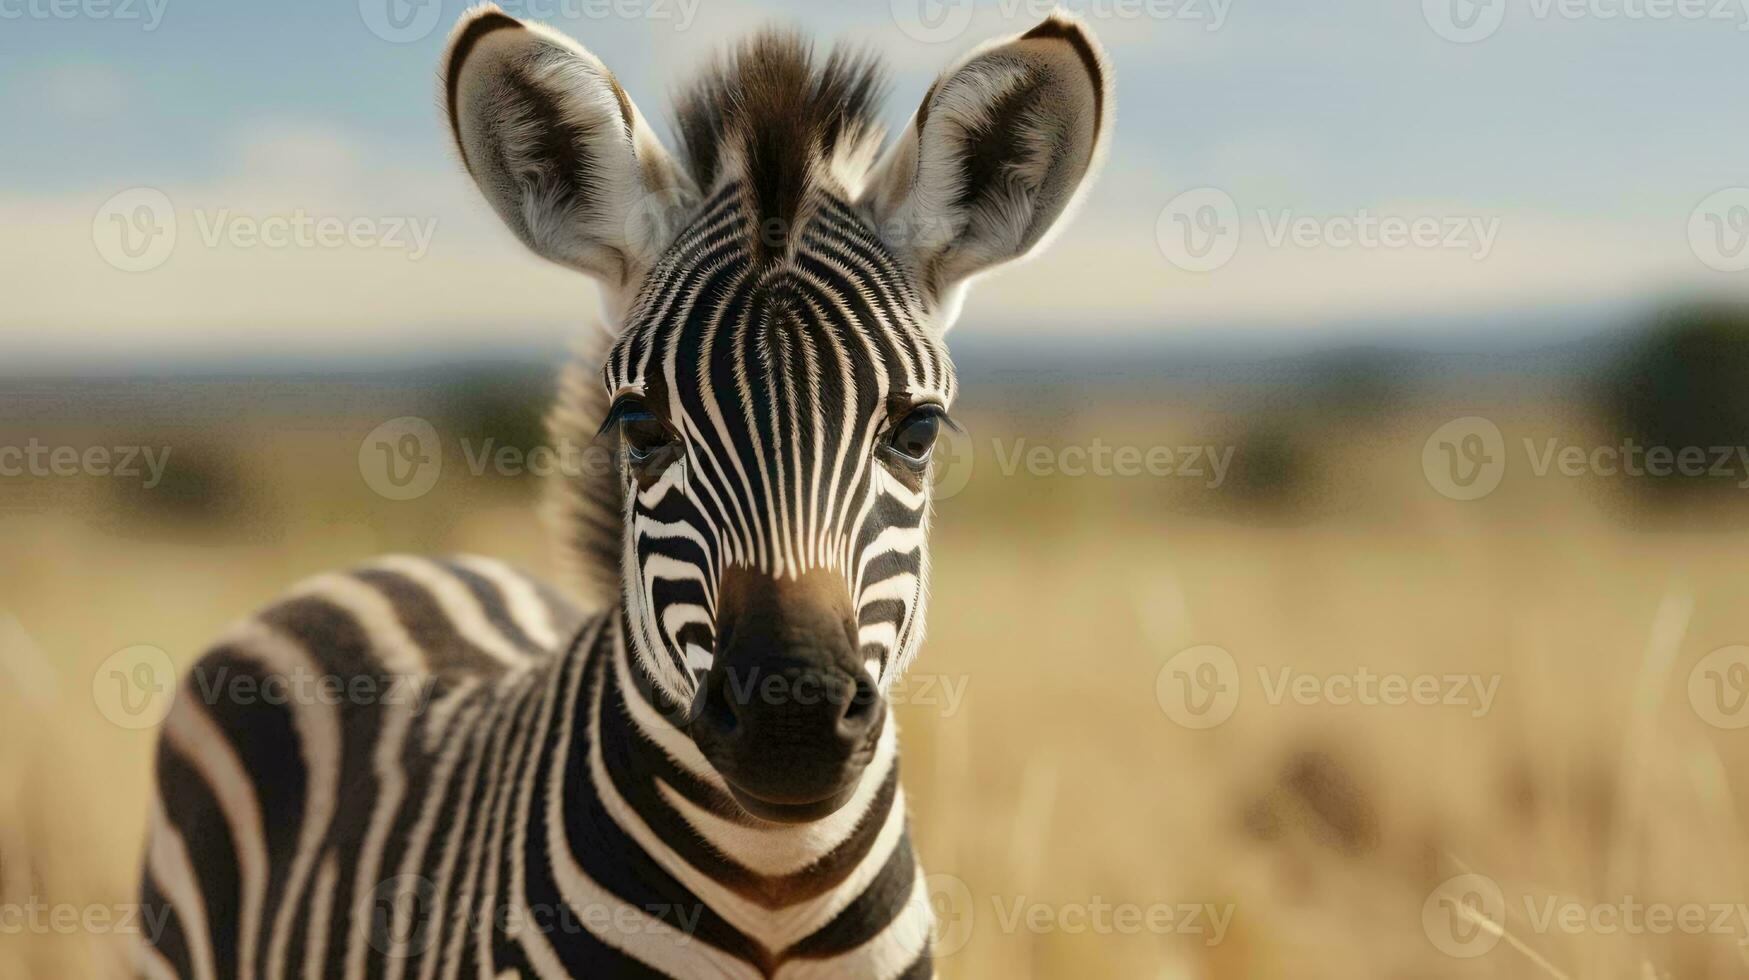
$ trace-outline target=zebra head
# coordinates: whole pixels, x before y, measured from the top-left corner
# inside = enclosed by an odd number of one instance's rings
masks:
[[[1033,251],[1072,204],[1100,154],[1110,114],[1110,81],[1100,49],[1079,21],[1057,13],[1028,32],[978,48],[936,80],[900,138],[883,155],[875,111],[883,81],[872,60],[838,54],[818,60],[800,39],[775,32],[758,35],[708,71],[679,101],[672,156],[603,63],[567,37],[480,7],[456,27],[443,77],[451,123],[464,163],[498,214],[534,252],[598,279],[613,340],[603,355],[568,373],[553,425],[559,440],[615,435],[620,463],[611,474],[569,479],[559,494],[566,550],[585,580],[613,588],[644,694],[679,723],[746,810],[767,820],[804,821],[832,813],[850,797],[884,730],[887,694],[923,635],[932,451],[955,397],[954,372],[942,342],[972,276]]]

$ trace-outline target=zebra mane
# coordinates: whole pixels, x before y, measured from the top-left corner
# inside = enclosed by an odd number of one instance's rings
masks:
[[[741,183],[756,258],[779,254],[811,212],[816,190],[825,189],[850,198],[858,194],[885,134],[876,117],[887,84],[884,68],[872,53],[835,51],[817,63],[810,42],[797,32],[769,28],[750,37],[706,69],[676,100],[676,130],[681,160],[698,188],[708,196],[725,180],[736,179]]]
[[[619,601],[621,586],[621,550],[623,546],[624,504],[616,460],[605,442],[598,440],[596,445],[584,447],[583,465],[578,473],[560,473],[547,481],[546,516],[548,525],[558,536],[556,552],[563,581],[573,598],[589,613],[603,611]],[[547,426],[550,444],[560,448],[599,427],[610,406],[600,380],[600,366],[611,341],[604,332],[597,332],[597,338],[586,343],[563,369]]]

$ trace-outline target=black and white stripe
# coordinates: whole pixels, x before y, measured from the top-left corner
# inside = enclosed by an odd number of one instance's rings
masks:
[[[637,681],[617,614],[583,619],[570,604],[503,565],[475,558],[441,561],[395,557],[349,574],[322,576],[233,630],[200,663],[182,687],[160,748],[158,800],[143,890],[146,903],[169,910],[164,929],[141,950],[141,975],[245,978],[655,975],[716,976],[900,975],[913,965],[926,974],[929,919],[906,830],[892,734],[886,735],[858,800],[803,833],[740,815],[710,767]],[[370,698],[233,699],[239,690],[270,690],[274,676],[287,681],[381,679]]]
[[[652,275],[665,287],[651,292],[603,366],[603,383],[614,398],[632,395],[664,407],[664,417],[686,440],[685,456],[626,498],[626,602],[640,664],[676,702],[688,702],[713,659],[716,585],[726,568],[744,567],[782,578],[822,568],[842,577],[853,601],[864,661],[877,681],[890,684],[914,649],[924,604],[927,496],[922,475],[881,465],[874,450],[894,417],[893,405],[950,404],[956,387],[947,354],[923,331],[924,314],[891,255],[846,205],[829,200],[798,238],[792,259],[779,268],[758,266],[739,233],[748,220],[736,187],[717,194]]]
[[[630,976],[929,977],[930,903],[909,834],[885,694],[921,645],[928,568],[929,440],[957,392],[943,337],[972,275],[1032,251],[1075,199],[1101,152],[1110,116],[1110,80],[1098,47],[1078,21],[1057,14],[1029,32],[976,50],[937,81],[902,135],[877,162],[879,72],[870,61],[835,56],[817,63],[799,38],[763,33],[706,74],[680,103],[681,155],[672,158],[603,63],[567,38],[484,7],[471,12],[453,34],[442,86],[461,160],[512,231],[538,253],[597,278],[611,322],[609,345],[568,369],[551,422],[554,438],[575,443],[622,424],[619,466],[556,482],[557,537],[577,603],[487,558],[392,558],[311,580],[229,632],[194,667],[164,727],[142,898],[165,922],[138,950],[142,976],[276,980]],[[724,700],[734,670],[751,665],[787,682],[825,684],[847,699],[806,711],[787,689],[766,702]]]

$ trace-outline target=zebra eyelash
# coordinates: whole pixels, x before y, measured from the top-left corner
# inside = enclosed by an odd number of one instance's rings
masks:
[[[876,449],[878,455],[913,472],[920,472],[928,466],[932,455],[933,441],[922,457],[913,456],[894,445],[892,440],[902,427],[920,418],[934,419],[937,424],[957,434],[964,435],[964,429],[948,415],[945,406],[931,401],[910,406],[891,415],[880,436]]]
[[[898,411],[890,413],[882,431],[883,440],[904,422],[917,415],[924,414],[935,417],[941,425],[958,435],[966,435],[966,429],[949,415],[945,406],[936,402],[923,402],[903,408]]]
[[[622,422],[633,412],[643,412],[653,416],[643,399],[636,396],[621,396],[612,403],[601,425],[595,433],[595,438],[598,439],[607,434]]]

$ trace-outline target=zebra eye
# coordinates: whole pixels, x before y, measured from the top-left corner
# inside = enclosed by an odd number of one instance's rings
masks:
[[[913,411],[899,421],[888,434],[887,443],[892,450],[909,462],[920,464],[927,461],[939,434],[942,416],[940,408],[933,406],[926,406]]]
[[[640,463],[647,462],[670,446],[672,441],[668,429],[653,415],[646,411],[629,411],[621,417],[622,438],[632,459]]]
[[[614,405],[604,429],[617,424],[626,450],[632,461],[645,466],[675,444],[673,434],[661,421],[640,402],[628,399]]]

